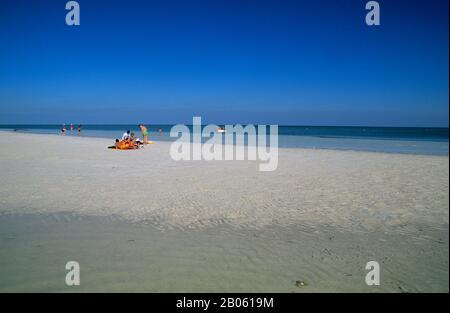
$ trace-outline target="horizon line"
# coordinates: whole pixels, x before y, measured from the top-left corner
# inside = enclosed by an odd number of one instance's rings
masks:
[[[201,125],[215,124],[219,126],[226,125],[275,125],[283,127],[337,127],[372,128],[430,128],[449,129],[449,126],[394,126],[352,125],[319,125],[297,124],[275,124],[263,123],[259,124],[251,123],[236,123],[232,124],[222,123],[206,123]],[[173,123],[147,123],[144,122],[140,123],[95,123],[97,124],[89,123],[5,123],[7,124],[0,123],[0,127],[5,126],[45,126],[43,125],[52,126],[70,125],[95,126],[101,126],[124,125],[134,125],[138,126],[140,124],[148,125],[165,126],[171,126],[181,124],[188,126],[193,126],[193,124]]]

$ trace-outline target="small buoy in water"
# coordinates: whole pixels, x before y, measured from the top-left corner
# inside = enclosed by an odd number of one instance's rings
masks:
[[[296,286],[300,288],[307,286],[307,283],[303,281],[296,281]]]

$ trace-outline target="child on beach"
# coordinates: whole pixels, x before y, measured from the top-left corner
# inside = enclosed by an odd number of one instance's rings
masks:
[[[134,136],[136,135],[133,133],[131,133],[129,140],[135,144],[135,145],[139,145],[138,146],[143,144],[143,142],[139,140],[141,139]]]
[[[61,133],[62,135],[66,135],[66,127],[64,123],[61,129]]]

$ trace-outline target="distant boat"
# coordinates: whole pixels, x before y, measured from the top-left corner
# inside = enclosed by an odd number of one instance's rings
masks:
[[[217,130],[217,132],[221,133],[225,133],[226,131],[223,127],[219,127]]]

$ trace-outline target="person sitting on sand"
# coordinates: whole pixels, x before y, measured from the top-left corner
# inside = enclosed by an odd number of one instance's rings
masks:
[[[148,129],[142,124],[137,125],[140,127],[143,137],[143,141],[145,145],[146,144],[148,143]]]
[[[122,140],[128,140],[130,137],[130,130],[127,130],[122,136]]]
[[[130,139],[128,139],[136,145],[142,145],[143,143],[140,139],[140,138],[135,137],[135,134],[133,133],[130,134]]]
[[[117,139],[115,141],[115,148],[120,150],[137,149],[138,147],[139,146],[130,141],[130,139],[125,140],[121,140]]]

